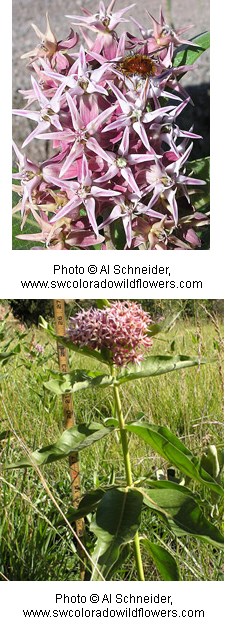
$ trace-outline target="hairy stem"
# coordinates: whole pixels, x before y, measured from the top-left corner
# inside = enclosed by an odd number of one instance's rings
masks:
[[[132,476],[131,465],[129,452],[127,432],[125,428],[125,423],[123,415],[118,386],[115,383],[113,388],[114,392],[115,406],[120,428],[121,441],[124,460],[127,486],[132,486],[133,481]],[[138,574],[138,578],[141,582],[145,580],[143,567],[140,546],[139,535],[137,531],[134,538],[134,550],[136,565]]]

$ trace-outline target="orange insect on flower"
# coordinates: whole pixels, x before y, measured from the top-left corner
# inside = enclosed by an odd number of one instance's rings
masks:
[[[145,78],[156,74],[156,66],[153,60],[148,55],[140,54],[135,54],[137,55],[132,55],[124,58],[118,65],[118,66],[123,73],[128,76],[133,75],[138,75],[141,77]]]

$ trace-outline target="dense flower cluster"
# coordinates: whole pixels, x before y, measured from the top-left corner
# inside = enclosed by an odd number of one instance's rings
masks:
[[[24,149],[34,138],[51,141],[54,155],[42,163],[35,163],[14,145],[19,165],[19,172],[13,176],[21,182],[14,188],[22,198],[15,209],[22,209],[22,230],[29,215],[33,215],[40,228],[40,233],[19,236],[23,239],[41,242],[49,249],[88,249],[94,246],[103,249],[191,249],[199,246],[199,240],[194,228],[207,222],[208,218],[189,207],[186,215],[179,213],[179,200],[190,202],[187,186],[202,186],[205,182],[186,174],[186,163],[190,155],[194,139],[200,137],[191,130],[182,130],[177,122],[179,116],[191,100],[178,80],[191,66],[173,67],[175,47],[188,42],[180,37],[185,28],[175,32],[167,25],[161,11],[159,21],[152,18],[153,29],[144,27],[131,17],[140,32],[139,38],[125,31],[120,38],[115,31],[117,26],[128,21],[123,17],[135,4],[114,13],[115,0],[111,0],[107,9],[101,0],[98,11],[94,16],[85,8],[82,16],[68,16],[80,29],[85,46],[80,43],[77,52],[72,53],[71,49],[78,44],[79,36],[72,30],[67,40],[58,42],[52,31],[47,16],[47,29],[44,35],[33,25],[42,44],[23,56],[30,58],[30,65],[37,78],[31,76],[31,90],[21,91],[27,102],[27,109],[14,109],[13,114],[32,120],[36,125],[23,144]]]
[[[148,348],[152,346],[152,341],[147,334],[147,330],[151,320],[148,314],[138,304],[127,301],[116,301],[111,306],[104,309],[98,309],[92,308],[86,311],[82,311],[70,320],[68,332],[69,337],[75,345],[82,347],[86,346],[90,349],[99,351],[106,350],[108,354],[108,360],[118,366],[125,366],[129,363],[139,363],[143,358],[144,349]]]

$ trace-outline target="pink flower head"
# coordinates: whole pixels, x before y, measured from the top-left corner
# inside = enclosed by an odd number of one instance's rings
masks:
[[[74,317],[70,319],[68,334],[74,344],[81,347],[85,346],[93,350],[107,350],[109,362],[118,366],[125,366],[131,363],[138,363],[144,358],[144,351],[152,346],[152,340],[147,336],[148,325],[152,322],[148,314],[136,303],[128,301],[115,301],[111,306],[104,309],[90,309],[79,313]]]
[[[188,42],[182,38],[185,27],[175,31],[168,26],[161,10],[159,20],[152,18],[154,26],[150,30],[131,17],[142,33],[139,38],[124,30],[120,37],[116,30],[120,25],[129,23],[128,12],[134,5],[115,11],[115,0],[111,0],[108,6],[101,0],[95,14],[84,8],[83,15],[70,16],[81,31],[84,43],[73,52],[72,48],[78,44],[78,36],[72,31],[66,41],[58,41],[52,30],[47,16],[46,32],[42,33],[37,26],[32,25],[42,44],[22,57],[29,58],[32,71],[31,88],[19,92],[26,101],[26,107],[12,110],[14,115],[31,120],[32,130],[22,144],[22,149],[35,139],[48,141],[50,150],[47,159],[41,163],[30,160],[14,145],[20,168],[14,178],[20,180],[13,187],[20,197],[15,209],[22,212],[22,229],[32,214],[40,230],[36,235],[24,235],[19,237],[42,242],[47,249],[93,249],[97,244],[103,249],[137,249],[181,249],[181,243],[188,249],[198,249],[201,243],[194,229],[196,211],[192,206],[189,187],[193,190],[204,185],[204,181],[192,174],[187,163],[193,144],[187,146],[189,138],[193,141],[200,136],[192,129],[184,130],[178,119],[191,100],[180,83],[180,77],[193,66],[175,66],[176,47]],[[188,201],[188,226],[183,227],[184,208]]]

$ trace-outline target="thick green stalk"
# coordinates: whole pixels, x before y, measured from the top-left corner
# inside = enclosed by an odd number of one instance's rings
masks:
[[[113,387],[115,401],[116,411],[119,423],[120,429],[121,441],[124,460],[126,477],[127,486],[132,486],[133,481],[132,476],[131,465],[129,453],[127,432],[125,428],[125,424],[123,415],[118,386],[115,383]],[[143,567],[140,546],[139,535],[137,531],[134,538],[134,551],[136,564],[138,575],[138,579],[142,581],[145,580]]]

